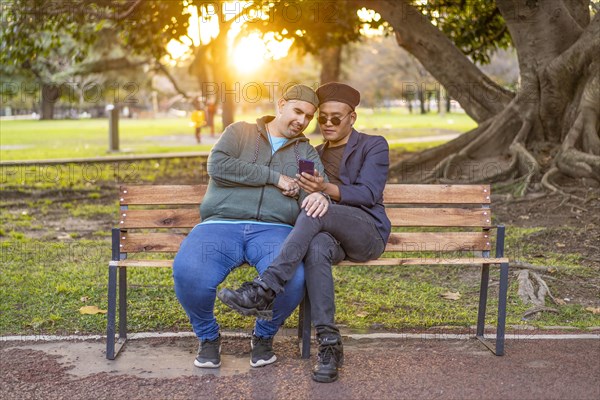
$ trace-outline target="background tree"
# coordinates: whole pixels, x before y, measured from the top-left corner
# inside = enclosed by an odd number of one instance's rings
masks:
[[[2,4],[2,19],[0,23],[0,63],[3,72],[10,76],[33,77],[40,85],[40,94],[42,118],[52,118],[54,106],[60,95],[61,86],[88,74],[102,73],[113,70],[129,69],[146,64],[156,66],[166,51],[166,43],[173,37],[180,37],[187,29],[187,22],[170,18],[170,14],[178,12],[182,15],[181,2],[143,1],[139,0],[118,2],[107,0],[94,1],[88,0],[65,1],[31,0],[17,0]]]
[[[282,0],[267,1],[263,11],[263,18],[252,21],[243,27],[247,32],[258,31],[264,34],[275,33],[276,40],[294,39],[292,47],[302,53],[310,53],[320,60],[321,66],[320,83],[340,80],[343,49],[344,45],[360,40],[362,23],[354,8],[350,7],[343,7],[343,3],[319,0],[297,0],[293,2]],[[378,23],[373,21],[374,26]]]
[[[398,46],[393,37],[380,35],[371,37],[350,45],[353,49],[351,63],[353,68],[349,71],[349,79],[361,94],[361,105],[369,107],[376,107],[397,99],[402,99],[406,101],[410,111],[412,101],[425,98],[419,95],[420,91],[433,91],[440,87],[422,66],[410,53]],[[424,102],[420,107],[425,110]]]

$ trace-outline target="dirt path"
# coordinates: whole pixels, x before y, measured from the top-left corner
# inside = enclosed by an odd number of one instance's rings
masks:
[[[277,342],[275,347],[279,360],[273,365],[257,369],[248,368],[249,345],[247,338],[229,338],[223,343],[224,365],[220,371],[202,371],[192,366],[196,344],[194,338],[132,341],[115,362],[104,360],[101,342],[45,344],[0,343],[0,399],[238,399],[459,399],[472,398],[495,399],[600,399],[600,340],[507,340],[505,357],[496,357],[475,340],[345,340],[346,361],[338,382],[330,384],[317,384],[308,376],[313,360],[300,360],[295,341],[289,337]],[[59,346],[79,346],[70,357],[57,355]],[[157,368],[172,371],[168,377],[153,377]]]

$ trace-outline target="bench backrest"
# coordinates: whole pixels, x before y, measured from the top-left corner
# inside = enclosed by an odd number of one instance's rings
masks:
[[[492,224],[490,205],[490,185],[417,185],[387,184],[383,196],[387,213],[395,229],[388,242],[385,252],[418,252],[491,251],[490,229]],[[119,226],[121,230],[120,245],[121,258],[125,257],[125,253],[160,252],[172,253],[177,252],[182,241],[191,228],[200,222],[199,207],[206,190],[206,185],[140,185],[120,187],[120,211]]]

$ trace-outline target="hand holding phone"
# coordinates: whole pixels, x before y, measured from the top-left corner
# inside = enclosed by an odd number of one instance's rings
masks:
[[[305,172],[311,175],[314,175],[314,169],[315,169],[313,161],[302,159],[301,158],[298,162],[298,166],[299,174],[301,174]]]

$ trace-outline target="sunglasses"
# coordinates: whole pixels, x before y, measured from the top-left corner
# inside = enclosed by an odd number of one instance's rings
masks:
[[[341,118],[340,118],[336,116],[329,118],[322,116],[318,116],[317,120],[319,124],[324,125],[329,121],[335,126],[339,126],[340,125],[342,120],[349,116],[352,113],[350,113],[345,116]]]

